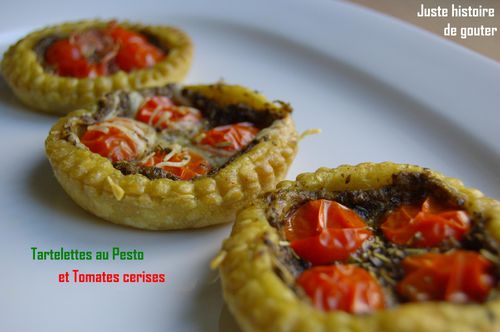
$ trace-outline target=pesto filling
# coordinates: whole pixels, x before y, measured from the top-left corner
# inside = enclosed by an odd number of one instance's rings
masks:
[[[228,155],[220,154],[202,149],[196,143],[197,135],[215,127],[243,122],[251,123],[260,130],[270,127],[277,121],[283,119],[289,113],[278,111],[270,107],[265,109],[254,109],[244,104],[238,104],[222,105],[211,99],[188,89],[181,89],[177,85],[171,84],[163,87],[146,89],[136,92],[126,92],[122,91],[109,94],[99,100],[96,112],[92,115],[85,115],[67,124],[64,131],[63,137],[77,145],[78,138],[91,126],[101,121],[117,117],[134,118],[135,114],[142,103],[149,98],[155,96],[164,96],[169,98],[178,106],[193,107],[200,111],[203,117],[200,127],[193,130],[166,130],[156,129],[156,144],[149,149],[149,153],[162,148],[168,150],[170,145],[177,144],[201,155],[211,163],[211,168],[207,175],[199,175],[192,179],[215,174],[228,165],[234,160],[260,143],[269,139],[266,135],[257,134],[256,138],[240,150]],[[141,174],[152,180],[156,179],[165,178],[175,180],[181,179],[159,167],[142,165],[140,157],[136,160],[113,162],[113,166],[125,175],[134,174]]]

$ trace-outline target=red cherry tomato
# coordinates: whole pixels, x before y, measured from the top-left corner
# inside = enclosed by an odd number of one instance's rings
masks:
[[[120,69],[129,72],[135,69],[147,68],[152,66],[163,59],[164,55],[163,51],[152,45],[148,44],[143,44],[129,43],[121,45],[115,60]]]
[[[434,201],[428,198],[423,203],[421,207],[409,205],[404,205],[399,208],[390,214],[382,224],[381,228],[385,236],[391,241],[397,244],[421,247],[429,247],[438,245],[450,237],[459,240],[470,230],[470,220],[465,211],[457,210],[448,210]]]
[[[112,24],[108,27],[107,32],[120,46],[118,53],[115,60],[117,65],[123,70],[128,72],[132,70],[150,67],[162,60],[166,56],[162,50],[148,42],[146,38],[140,34],[126,29],[114,24]]]
[[[109,127],[106,133],[99,130],[87,130],[80,139],[81,143],[88,147],[90,151],[97,153],[104,157],[108,158],[113,161],[121,161],[123,160],[128,161],[137,157],[139,153],[136,142],[128,135],[121,130],[115,127]]]
[[[315,265],[330,263],[338,260],[342,261],[348,259],[351,254],[361,247],[364,241],[370,237],[372,233],[364,222],[355,212],[340,204],[334,201],[321,199],[308,202],[299,208],[292,217],[288,219],[285,231],[286,237],[291,243],[291,247],[299,256]]]
[[[143,166],[155,166],[160,167],[164,170],[178,177],[183,180],[189,180],[196,176],[207,174],[210,169],[208,161],[198,154],[191,151],[185,150],[175,154],[167,162],[179,163],[186,159],[184,158],[189,158],[189,162],[183,166],[167,166],[169,165],[161,166],[161,165],[168,153],[163,150],[156,153],[150,158],[144,162]]]
[[[358,314],[369,313],[385,307],[385,302],[383,290],[371,274],[362,268],[351,265],[331,265],[314,267],[304,272],[298,277],[297,282],[304,290],[311,300],[314,306],[324,311],[341,310],[350,313]]]
[[[481,302],[485,301],[494,284],[493,268],[493,264],[478,253],[469,251],[457,250],[444,254],[430,253],[408,257],[404,259],[402,263],[405,273],[404,279],[398,283],[396,288],[399,294],[409,301],[422,301],[443,300],[456,303],[475,302]]]
[[[92,78],[99,76],[110,74],[110,64],[114,63],[121,69],[127,72],[131,70],[150,67],[163,59],[166,56],[162,50],[148,42],[146,38],[138,33],[130,31],[111,23],[109,27],[103,30],[90,30],[75,34],[70,38],[61,39],[55,42],[47,48],[45,55],[45,59],[48,64],[54,67],[58,75],[82,78],[88,77]],[[84,52],[96,55],[99,60],[89,60],[90,55]],[[118,45],[118,50],[113,46]]]
[[[45,55],[45,59],[47,63],[55,68],[57,74],[61,76],[67,76],[80,78],[93,77],[106,74],[106,67],[102,65],[89,63],[80,50],[78,46],[71,43],[69,39],[63,39],[55,42],[47,48]]]
[[[236,151],[240,150],[253,140],[259,131],[259,130],[250,123],[246,122],[242,122],[240,123],[216,127],[206,132],[204,137],[200,143],[204,145],[208,145],[215,148],[230,151]]]
[[[146,43],[147,41],[145,37],[138,33],[129,30],[116,24],[116,22],[111,22],[106,29],[106,33],[112,37],[116,42],[120,44],[137,43]]]
[[[149,124],[158,128],[164,129],[174,126],[172,127],[188,128],[194,125],[199,124],[202,118],[201,113],[196,109],[188,107],[177,107],[169,98],[162,96],[154,96],[146,101],[139,110],[136,115],[136,120]]]

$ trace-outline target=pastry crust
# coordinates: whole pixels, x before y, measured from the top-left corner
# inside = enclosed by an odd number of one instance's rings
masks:
[[[59,76],[48,72],[44,69],[34,48],[41,39],[53,35],[68,35],[72,32],[92,28],[105,27],[108,21],[94,20],[75,21],[48,27],[31,33],[10,47],[4,55],[1,65],[1,70],[5,79],[17,97],[25,104],[35,109],[50,113],[64,114],[76,109],[95,102],[101,96],[109,92],[119,90],[130,90],[158,86],[182,80],[187,73],[190,66],[193,50],[193,46],[189,37],[182,31],[176,28],[165,26],[150,26],[120,22],[119,25],[135,31],[146,33],[157,38],[160,44],[169,50],[167,57],[152,67],[132,71],[128,73],[119,71],[111,75],[83,79]]]
[[[280,238],[277,229],[271,226],[266,216],[267,202],[262,199],[239,213],[230,238],[225,241],[218,260],[225,299],[231,311],[244,331],[391,331],[399,332],[414,331],[444,332],[451,331],[500,331],[500,298],[481,304],[458,305],[445,302],[409,303],[368,315],[352,315],[341,311],[331,312],[323,312],[300,298],[289,286],[285,284],[275,271],[279,263],[270,247],[279,245]],[[341,166],[335,169],[321,168],[313,173],[305,173],[298,176],[296,181],[284,181],[277,185],[277,190],[340,191],[363,189],[374,189],[392,184],[393,174],[403,172],[424,173],[454,195],[465,200],[465,208],[469,213],[483,216],[488,231],[496,242],[500,244],[500,206],[497,201],[483,196],[478,190],[467,188],[457,179],[448,178],[436,172],[416,166],[387,163],[366,163],[355,166]]]
[[[214,174],[200,177],[189,181],[173,180],[165,178],[151,180],[140,174],[124,175],[111,164],[110,160],[90,151],[83,145],[77,146],[62,137],[62,132],[70,119],[91,113],[96,110],[78,110],[59,120],[51,130],[46,142],[46,154],[53,168],[56,177],[65,190],[81,207],[102,218],[115,223],[144,229],[161,230],[203,227],[232,221],[237,211],[250,202],[260,193],[273,189],[278,182],[283,179],[296,153],[297,147],[297,136],[290,114],[291,110],[288,105],[268,102],[262,95],[242,87],[233,85],[216,84],[185,87],[182,91],[193,92],[208,97],[212,102],[231,103],[241,101],[258,112],[274,112],[282,115],[268,127],[261,130],[257,137],[256,143]]]

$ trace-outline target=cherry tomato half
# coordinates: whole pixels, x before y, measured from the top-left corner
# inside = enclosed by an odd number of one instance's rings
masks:
[[[383,290],[373,276],[364,269],[353,265],[332,265],[314,267],[304,272],[297,278],[297,282],[307,294],[316,308],[327,311],[340,310],[350,313],[358,314],[369,313],[385,307],[385,302]]]
[[[106,127],[106,130],[87,130],[80,139],[81,143],[88,147],[90,151],[97,153],[113,161],[128,161],[137,157],[140,152],[138,149],[137,143],[133,140],[129,134],[116,127]],[[102,125],[102,122],[95,125],[98,126]]]
[[[140,108],[136,115],[137,120],[162,129],[173,127],[185,129],[188,129],[199,124],[202,118],[201,112],[196,109],[188,107],[181,107],[175,106],[173,102],[169,98],[162,96],[155,96],[148,99]]]
[[[485,301],[490,291],[494,285],[493,264],[481,255],[475,252],[461,250],[457,250],[445,254],[431,253],[407,257],[403,260],[402,265],[405,272],[405,276],[403,280],[397,284],[396,288],[399,294],[409,301],[422,301],[443,300],[456,303],[475,302],[481,302]]]
[[[107,74],[106,66],[98,64],[93,64],[89,63],[80,50],[78,46],[71,43],[69,39],[63,39],[55,42],[47,48],[45,55],[45,59],[47,63],[55,68],[57,74],[61,76],[67,76],[81,78],[89,77],[92,78],[98,76]]]
[[[115,24],[112,24],[108,27],[107,32],[120,46],[120,47],[115,60],[117,65],[123,70],[128,72],[132,70],[150,67],[162,60],[166,56],[162,50],[148,42],[146,38],[140,34],[121,27]]]
[[[138,44],[143,43],[147,43],[147,39],[140,34],[132,31],[120,26],[115,22],[111,22],[105,30],[105,32],[113,38],[117,43],[121,44],[134,43]]]
[[[206,132],[204,137],[200,143],[204,145],[208,145],[215,148],[230,151],[236,151],[240,150],[253,140],[259,131],[259,130],[250,123],[246,122],[243,122],[234,124],[216,127]]]
[[[364,222],[355,212],[344,206],[334,201],[321,199],[308,202],[299,208],[292,217],[287,220],[285,231],[286,238],[291,242],[292,249],[302,258],[316,265],[329,263],[338,260],[342,261],[348,259],[351,254],[361,247],[364,241],[370,237],[372,233]]]
[[[447,239],[452,238],[459,240],[470,230],[470,220],[465,211],[459,210],[450,210],[437,203],[434,200],[427,198],[420,207],[412,205],[404,205],[389,214],[385,221],[382,223],[381,228],[385,236],[391,241],[397,244],[421,247],[429,247],[438,245]]]
[[[161,165],[168,153],[166,150],[162,150],[157,152],[150,158],[144,162],[143,166],[155,166],[160,167],[164,170],[178,177],[183,180],[189,180],[195,177],[195,176],[207,174],[210,169],[210,164],[201,155],[189,150],[184,150],[173,155],[167,162],[178,163],[188,158],[190,159],[185,165],[177,167],[175,166]]]

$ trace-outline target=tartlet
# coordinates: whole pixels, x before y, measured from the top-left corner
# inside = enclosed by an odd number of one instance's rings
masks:
[[[76,109],[95,102],[100,97],[109,92],[119,90],[130,90],[164,85],[168,83],[180,81],[186,75],[190,65],[193,51],[193,46],[188,35],[181,30],[173,27],[135,24],[119,21],[118,26],[139,34],[165,51],[166,55],[154,65],[129,71],[115,70],[108,75],[81,78],[61,75],[50,70],[45,61],[46,48],[58,40],[68,38],[72,35],[92,30],[104,29],[111,24],[117,24],[113,21],[86,20],[76,22],[70,22],[47,27],[29,34],[10,47],[4,55],[1,65],[1,70],[5,79],[17,97],[25,104],[35,109],[50,113],[64,114]],[[86,36],[87,43],[96,44],[95,36]]]
[[[213,261],[213,267],[219,266],[225,300],[243,331],[444,331],[498,331],[500,327],[500,304],[499,289],[500,259],[498,250],[500,241],[500,204],[477,190],[464,187],[461,182],[425,168],[385,162],[387,163],[366,163],[355,166],[341,166],[335,169],[321,168],[315,172],[300,174],[295,181],[282,181],[275,191],[266,194],[253,204],[239,212],[230,237],[225,241],[219,254]],[[357,228],[356,232],[366,231],[372,235],[365,242],[351,251],[349,258],[341,257],[347,246],[338,245],[329,263],[320,255],[315,263],[303,258],[313,246],[300,247],[300,240],[289,240],[290,227],[295,219],[308,214],[300,212],[303,207],[319,200],[327,200],[342,207],[344,217],[353,212],[369,226]],[[415,233],[402,244],[392,243],[401,239],[393,237],[388,226],[406,204],[427,204],[427,199],[436,199],[456,210],[445,215],[453,215],[453,222],[461,221],[468,228],[465,233],[458,232],[456,225],[436,228],[442,230],[447,237],[432,240],[429,247],[422,241],[429,234]],[[431,274],[416,279],[411,273],[416,261],[423,265],[416,267],[433,269],[432,260],[437,257],[447,262],[458,256],[475,259],[475,267],[459,264],[461,276],[451,274],[450,278],[470,282],[478,275],[477,282],[486,285],[481,294],[462,292],[447,294],[447,301],[425,297],[425,289],[409,287],[408,280],[417,283],[438,282]],[[374,297],[366,297],[362,306],[341,308],[343,299],[326,297],[324,290],[309,293],[311,287],[321,287],[331,279],[330,286],[344,292],[340,279],[350,284],[354,278],[345,277],[356,270],[364,270],[355,280],[369,280],[357,294],[351,293],[351,301],[369,288],[376,293]],[[316,280],[306,273],[324,270],[329,270]],[[456,266],[454,262],[433,272],[440,273]],[[448,290],[465,287],[459,283],[441,288]],[[333,270],[344,272],[344,276],[334,275]],[[296,230],[296,235],[308,231],[303,228]],[[327,239],[317,251],[325,249]],[[443,290],[434,288],[437,293]]]
[[[173,85],[134,92],[114,92],[101,99],[98,105],[89,110],[78,110],[59,120],[52,128],[46,142],[46,153],[57,179],[65,190],[81,207],[102,218],[115,223],[139,228],[159,230],[202,227],[232,221],[237,210],[252,201],[258,194],[271,189],[284,177],[296,153],[298,139],[291,116],[292,107],[282,102],[271,102],[258,93],[240,86],[218,83],[210,85],[184,86]],[[137,125],[133,139],[141,138],[143,143],[127,147],[128,141],[120,143],[123,148],[99,152],[103,145],[93,136],[123,127],[123,121]],[[184,115],[176,123],[174,113],[165,116],[155,104],[148,120],[141,119],[146,109],[159,100],[175,101],[174,109]],[[131,157],[126,154],[132,151],[136,155]],[[122,121],[111,125],[109,121]],[[168,126],[165,119],[173,121]]]

